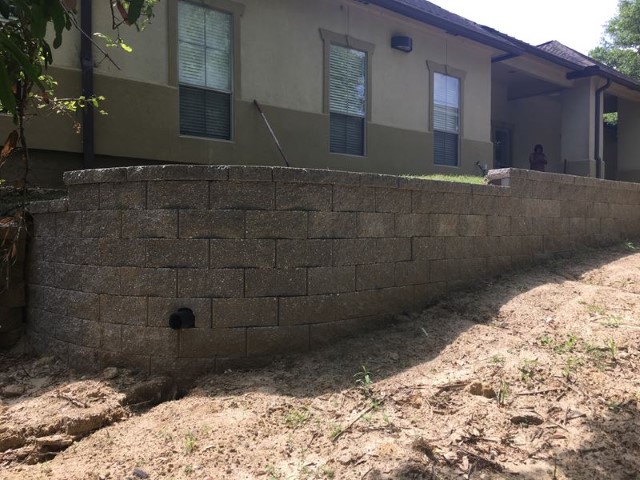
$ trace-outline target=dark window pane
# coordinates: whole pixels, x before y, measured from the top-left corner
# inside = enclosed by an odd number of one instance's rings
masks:
[[[457,166],[458,164],[458,134],[438,131],[434,131],[434,163],[438,165]]]
[[[338,153],[364,156],[364,133],[365,121],[363,118],[334,113],[330,113],[330,151],[333,153]]]
[[[190,87],[180,86],[180,134],[187,135],[223,139],[231,139],[231,98],[230,94]]]

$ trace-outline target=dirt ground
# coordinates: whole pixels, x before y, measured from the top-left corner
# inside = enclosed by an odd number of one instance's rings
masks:
[[[401,316],[390,328],[352,338],[308,355],[281,359],[267,368],[252,372],[233,372],[203,377],[184,397],[142,410],[150,401],[134,393],[143,380],[126,371],[107,370],[102,376],[82,377],[65,370],[50,359],[1,359],[0,452],[0,479],[370,479],[639,479],[640,472],[640,255],[630,243],[613,249],[590,251],[480,285],[476,291],[454,295],[410,318]],[[169,398],[177,393],[155,378],[164,387]]]

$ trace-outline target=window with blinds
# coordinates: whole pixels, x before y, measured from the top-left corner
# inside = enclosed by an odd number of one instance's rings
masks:
[[[180,1],[178,5],[178,68],[180,109],[180,134],[221,139],[231,139],[231,124],[233,49],[232,41],[233,19],[231,14]]]
[[[460,116],[460,79],[435,72],[433,90],[433,122],[434,144],[434,163],[439,165],[458,166],[459,150]]]
[[[362,51],[332,44],[329,51],[329,99],[330,121],[330,152],[337,153],[364,156],[367,88],[367,53]]]

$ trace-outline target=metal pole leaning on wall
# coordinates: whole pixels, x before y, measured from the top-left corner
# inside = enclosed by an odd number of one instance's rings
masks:
[[[284,152],[275,134],[258,101],[254,99],[254,104],[259,112],[273,139],[283,159],[286,166],[291,167]]]

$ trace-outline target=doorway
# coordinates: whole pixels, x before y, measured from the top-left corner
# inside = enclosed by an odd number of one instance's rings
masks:
[[[512,167],[512,132],[511,128],[499,127],[494,128],[494,137],[493,141],[494,145],[494,168],[496,169]]]

